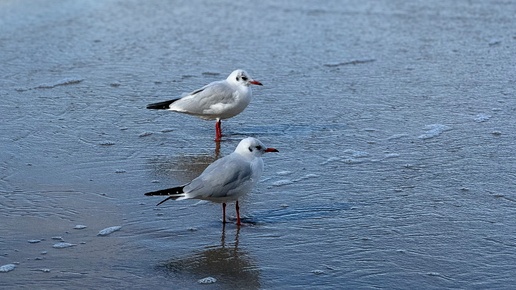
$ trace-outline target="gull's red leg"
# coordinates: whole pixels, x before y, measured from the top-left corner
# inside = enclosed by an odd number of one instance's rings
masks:
[[[237,199],[236,204],[236,205],[235,209],[236,207],[237,221],[237,225],[240,226],[241,224],[239,209],[239,204]]]
[[[221,127],[221,120],[219,119],[217,119],[215,129],[216,127],[216,136],[215,141],[220,141],[222,136]]]

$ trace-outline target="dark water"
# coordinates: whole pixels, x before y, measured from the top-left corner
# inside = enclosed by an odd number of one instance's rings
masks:
[[[35,289],[133,288],[202,289],[369,288],[511,288],[516,282],[516,220],[515,125],[516,34],[515,1],[216,1],[22,1],[0,0],[0,265],[15,264],[13,271],[0,273],[1,287]],[[157,199],[143,197],[142,193],[187,182],[218,156],[228,154],[244,136],[255,136],[281,153],[266,155],[264,179],[241,204],[249,223],[239,229],[232,223],[222,228],[220,205],[194,201],[170,202],[156,209]],[[184,115],[146,110],[144,105],[179,95],[220,78],[241,67],[266,86],[254,88],[254,99],[246,111],[222,124],[226,136],[218,150],[213,140],[215,124]],[[106,236],[97,236],[100,229],[122,225],[121,229]],[[211,276],[217,281],[203,286],[198,280]],[[66,248],[52,248],[58,242],[74,244]]]

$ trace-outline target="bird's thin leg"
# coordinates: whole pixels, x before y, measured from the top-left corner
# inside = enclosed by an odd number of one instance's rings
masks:
[[[226,203],[222,203],[223,213],[223,224],[227,223],[226,222]]]
[[[240,226],[241,224],[239,209],[239,204],[237,199],[236,204],[236,205],[235,209],[236,207],[237,221],[237,225]]]
[[[216,136],[215,141],[220,141],[222,136],[221,127],[221,120],[219,119],[217,119],[215,128],[216,130]]]

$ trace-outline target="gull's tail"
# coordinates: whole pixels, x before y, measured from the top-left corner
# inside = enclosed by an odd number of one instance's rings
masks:
[[[166,201],[170,199],[175,200],[180,199],[184,199],[186,195],[183,191],[184,186],[180,186],[178,187],[170,188],[156,191],[152,192],[148,192],[144,194],[147,196],[168,196],[167,198],[157,204],[157,206],[158,206]]]
[[[171,100],[155,103],[150,104],[145,108],[150,109],[165,110],[169,109],[170,105],[174,102],[180,99],[173,99],[175,100]]]

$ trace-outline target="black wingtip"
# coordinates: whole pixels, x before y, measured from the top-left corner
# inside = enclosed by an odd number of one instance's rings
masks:
[[[184,186],[177,186],[179,187],[170,188],[156,191],[144,193],[146,194],[143,195],[148,196],[158,196],[175,195],[182,194]]]
[[[166,201],[171,199],[173,200],[177,199],[182,196],[184,186],[179,186],[177,187],[171,188],[150,192],[148,192],[143,195],[148,196],[168,196],[168,197],[157,204],[156,206],[158,206]]]
[[[164,110],[169,109],[170,105],[171,104],[179,99],[173,99],[175,100],[171,100],[155,103],[153,103],[146,106],[147,109],[149,109]]]

